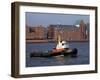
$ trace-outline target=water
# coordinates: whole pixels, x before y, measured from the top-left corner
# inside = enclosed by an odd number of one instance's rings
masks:
[[[80,65],[85,64],[89,64],[89,42],[70,42],[69,44],[71,49],[72,48],[77,48],[78,50],[78,56],[74,58],[73,58],[69,56],[64,57],[66,56],[58,56],[45,58],[43,57],[36,57],[30,58],[29,56],[31,52],[36,51],[43,51],[50,50],[56,46],[56,44],[54,43],[27,43],[26,46],[26,67],[34,67],[39,66],[37,67],[42,66],[52,66],[67,65],[78,65],[82,64]]]

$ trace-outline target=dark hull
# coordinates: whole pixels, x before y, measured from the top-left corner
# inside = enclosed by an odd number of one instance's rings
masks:
[[[53,53],[52,51],[42,52],[32,52],[30,55],[30,57],[49,57],[61,55],[68,56],[69,55],[73,57],[76,57],[78,52],[76,48],[73,48],[75,49],[71,49],[70,51],[67,50],[60,52]]]

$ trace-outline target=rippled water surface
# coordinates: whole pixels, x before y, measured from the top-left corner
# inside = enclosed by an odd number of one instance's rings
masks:
[[[39,66],[37,67],[42,66],[50,66],[65,65],[74,65],[85,64],[89,64],[89,42],[70,42],[69,44],[71,49],[72,48],[77,48],[78,50],[78,56],[74,58],[73,58],[69,56],[64,57],[66,56],[58,56],[45,58],[43,57],[36,57],[30,58],[29,56],[31,52],[36,51],[45,51],[50,50],[56,46],[56,44],[54,43],[27,43],[26,46],[26,67],[34,67]]]

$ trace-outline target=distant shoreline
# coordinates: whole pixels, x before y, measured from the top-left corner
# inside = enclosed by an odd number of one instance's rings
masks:
[[[26,40],[26,43],[51,43],[49,42],[53,43],[58,41],[52,40]],[[69,40],[71,41],[66,41],[69,42],[89,42],[89,40]]]

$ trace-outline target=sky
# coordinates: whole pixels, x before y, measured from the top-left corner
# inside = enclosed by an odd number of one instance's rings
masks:
[[[83,15],[69,14],[65,14],[51,13],[38,13],[30,12],[26,12],[26,23],[28,26],[32,26],[43,25],[45,27],[49,26],[47,25],[55,24],[70,25],[77,25],[78,24],[80,20],[83,20],[85,23],[89,23],[89,15]]]

